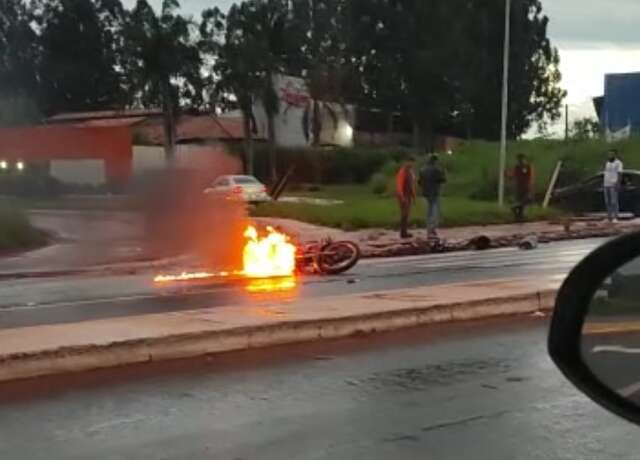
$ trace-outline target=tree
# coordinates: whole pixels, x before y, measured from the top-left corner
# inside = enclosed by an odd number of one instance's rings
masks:
[[[599,121],[593,118],[588,117],[584,117],[576,120],[574,120],[571,130],[571,138],[578,140],[594,139],[600,137],[601,133],[601,127]]]
[[[34,100],[23,93],[11,95],[9,94],[0,94],[0,127],[8,127],[34,123],[40,119],[41,115],[40,111]]]
[[[38,72],[41,83],[41,104],[46,114],[67,111],[84,111],[123,107],[126,103],[126,92],[124,88],[119,58],[121,50],[118,41],[124,13],[120,0],[55,0],[43,2],[36,17],[40,33],[39,42],[41,49]]]
[[[244,145],[244,161],[245,173],[254,174],[254,152],[253,139],[256,129],[256,123],[253,109],[254,103],[260,94],[260,87],[261,78],[255,63],[259,62],[261,49],[256,41],[256,37],[250,24],[246,19],[246,12],[239,6],[234,4],[229,11],[225,26],[216,30],[224,30],[224,39],[221,45],[213,37],[213,33],[207,33],[210,46],[217,48],[219,52],[213,67],[213,73],[218,77],[214,92],[218,98],[224,100],[227,107],[239,109],[243,117]],[[207,18],[207,22],[214,22],[220,17],[220,13],[213,10],[207,10],[202,16]]]
[[[400,67],[402,82],[407,90],[404,96],[405,109],[413,121],[414,129],[414,146],[427,146],[431,151],[433,148],[433,138],[436,127],[450,116],[453,109],[454,91],[452,72],[452,66],[456,42],[450,33],[450,29],[455,20],[456,14],[455,2],[426,2],[419,0],[403,2],[400,14],[409,22],[401,29],[402,47],[408,48],[400,57]],[[446,42],[442,44],[442,37],[447,37]]]
[[[562,103],[567,93],[560,88],[561,74],[559,68],[560,59],[558,50],[552,46],[547,34],[548,30],[549,19],[543,12],[541,0],[515,0],[514,5],[514,30],[513,41],[515,45],[512,57],[515,63],[510,91],[512,111],[510,111],[510,136],[514,138],[527,131],[534,122],[555,121],[560,118]]]
[[[458,1],[442,2],[375,0],[368,2],[361,0],[356,2],[357,13],[353,16],[359,19],[356,28],[359,37],[354,41],[359,43],[358,62],[366,99],[372,99],[386,113],[391,121],[394,111],[400,111],[408,115],[413,122],[414,142],[416,146],[431,146],[434,132],[439,125],[450,116],[453,109],[454,90],[452,66],[458,43],[457,34],[452,32],[459,19]]]
[[[279,97],[274,88],[274,77],[282,72],[285,49],[285,30],[288,13],[286,0],[270,0],[264,1],[254,0],[248,2],[249,8],[253,10],[250,16],[254,25],[257,41],[261,46],[260,73],[262,74],[260,96],[267,118],[270,165],[271,182],[275,184],[278,178],[276,148],[275,118],[280,110]]]
[[[199,40],[198,44],[201,54],[203,65],[201,72],[202,78],[202,89],[203,99],[201,108],[211,113],[216,113],[220,110],[226,109],[230,107],[229,93],[222,90],[220,83],[222,79],[220,64],[225,44],[226,24],[226,17],[218,7],[203,10],[201,17],[201,21],[199,27]]]
[[[196,26],[192,21],[177,14],[181,4],[176,0],[163,0],[159,14],[156,13],[146,0],[138,0],[128,17],[124,29],[124,37],[126,53],[125,66],[130,85],[134,94],[134,105],[146,107],[161,105],[163,116],[164,140],[165,155],[169,165],[175,161],[176,121],[180,111],[181,102],[196,105],[201,105],[204,84],[201,73],[202,63],[200,44],[196,36]]]
[[[267,118],[271,181],[275,183],[277,176],[275,117],[279,112],[279,99],[274,87],[274,77],[283,71],[286,51],[285,42],[285,32],[287,24],[288,12],[286,0],[249,0],[232,6],[227,17],[227,26],[225,42],[220,58],[219,70],[222,75],[222,87],[232,90],[243,114],[246,140],[250,146],[253,114],[252,108],[255,101],[260,100]]]
[[[292,0],[290,9],[291,11],[287,33],[289,37],[285,64],[288,73],[304,78],[311,99],[305,112],[304,127],[306,137],[311,138],[313,145],[319,145],[322,129],[323,113],[328,113],[336,128],[338,123],[338,114],[334,108],[336,103],[347,113],[346,100],[357,98],[357,81],[354,77],[354,63],[353,34],[351,27],[353,20],[351,0]]]
[[[512,0],[509,101],[508,136],[513,139],[527,131],[532,124],[541,124],[559,119],[562,101],[566,94],[560,87],[559,55],[557,49],[552,46],[547,34],[549,19],[543,12],[540,0]],[[460,16],[465,31],[462,62],[464,66],[462,70],[469,78],[461,79],[461,93],[460,104],[471,108],[469,126],[471,136],[497,140],[500,134],[500,115],[502,84],[500,76],[503,68],[504,22],[504,2],[497,0],[483,0],[468,3],[466,10]],[[461,132],[465,128],[458,123],[458,128]]]
[[[499,138],[504,34],[504,0],[453,0],[445,2],[378,0],[352,0],[352,30],[357,38],[351,40],[352,58],[356,63],[361,105],[380,109],[389,114],[396,110],[410,116],[414,124],[414,142],[421,144],[429,141],[434,131],[450,133],[461,136],[494,139]],[[559,115],[564,92],[560,87],[559,56],[547,37],[548,20],[538,0],[513,0],[510,82],[509,137],[514,138],[522,134],[534,123],[554,121]]]
[[[353,16],[358,19],[353,21],[353,32],[355,36],[351,48],[353,53],[354,65],[359,82],[357,102],[360,106],[371,109],[378,109],[385,113],[387,118],[387,132],[391,133],[393,129],[394,113],[403,111],[402,102],[405,98],[406,89],[402,83],[399,64],[402,53],[401,44],[396,34],[400,27],[398,15],[394,5],[387,0],[353,0]]]
[[[37,121],[40,112],[37,103],[37,94],[39,85],[37,64],[39,53],[38,38],[31,24],[34,19],[33,11],[23,0],[0,0],[0,126],[5,126]]]

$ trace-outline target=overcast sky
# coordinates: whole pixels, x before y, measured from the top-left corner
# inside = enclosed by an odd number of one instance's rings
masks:
[[[640,0],[543,0],[543,6],[551,21],[549,31],[553,44],[559,48],[561,53],[561,66],[563,74],[563,85],[569,92],[567,102],[578,111],[590,109],[589,99],[603,92],[604,74],[612,72],[640,71]],[[181,4],[185,13],[196,15],[205,7],[217,6],[224,10],[228,9],[234,0],[182,0]],[[136,0],[124,0],[125,5],[132,5]],[[162,0],[149,0],[153,5],[159,5]]]

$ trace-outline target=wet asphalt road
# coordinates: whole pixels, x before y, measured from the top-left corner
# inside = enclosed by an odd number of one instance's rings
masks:
[[[233,354],[202,361],[175,363],[180,372],[146,368],[88,375],[60,381],[51,380],[0,388],[0,452],[1,459],[214,459],[218,460],[373,459],[555,459],[637,459],[640,451],[638,428],[610,415],[574,390],[555,369],[545,353],[546,321],[522,319],[440,326],[359,339]]]
[[[310,277],[299,279],[297,290],[271,295],[256,295],[247,293],[246,285],[241,282],[222,282],[174,285],[162,287],[155,286],[152,281],[153,274],[103,277],[68,277],[64,278],[11,281],[0,283],[0,328],[8,328],[79,321],[115,317],[197,309],[251,302],[336,295],[452,283],[516,277],[532,277],[563,278],[574,265],[604,240],[596,239],[545,244],[532,251],[522,251],[515,248],[500,249],[482,252],[461,252],[448,254],[389,259],[365,260],[347,275],[333,277]]]
[[[626,398],[630,399],[640,407],[640,334],[636,332],[619,332],[619,333],[587,335],[583,335],[582,346],[582,355],[585,363],[599,380],[609,388]],[[627,320],[635,322],[636,318],[630,316]],[[616,323],[624,324],[625,320],[621,318]]]

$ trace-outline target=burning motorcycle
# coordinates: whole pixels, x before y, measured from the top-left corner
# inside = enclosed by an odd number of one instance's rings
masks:
[[[349,241],[339,241],[335,242],[328,238],[320,242],[303,244],[297,246],[296,259],[296,271],[300,273],[328,275],[336,275],[346,272],[354,267],[358,262],[361,256],[360,247],[356,244]]]
[[[246,243],[243,249],[243,266],[242,270],[212,273],[207,271],[199,272],[184,272],[180,274],[170,275],[165,274],[156,276],[153,280],[160,285],[175,282],[199,281],[220,278],[242,277],[254,280],[264,280],[291,277],[296,274],[309,274],[334,275],[343,273],[354,267],[358,262],[361,255],[360,248],[355,243],[348,241],[334,241],[327,239],[313,243],[300,243],[292,241],[288,235],[269,226],[263,229],[259,229],[254,226],[248,226],[245,232]]]

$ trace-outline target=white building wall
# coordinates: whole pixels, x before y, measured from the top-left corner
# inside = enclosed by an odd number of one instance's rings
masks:
[[[176,161],[178,167],[196,169],[204,176],[214,178],[220,175],[241,173],[242,165],[239,159],[228,154],[226,146],[222,143],[208,145],[194,145],[190,144],[178,145],[176,149]],[[50,172],[52,176],[65,183],[78,184],[103,185],[106,181],[106,169],[103,160],[51,160]],[[166,169],[165,153],[163,146],[133,146],[132,177],[155,171]]]
[[[84,160],[50,160],[50,175],[64,183],[78,184],[97,185],[104,184],[106,178],[104,160],[82,159]]]
[[[166,164],[164,148],[160,146],[133,146],[133,175],[136,175],[165,168]]]
[[[276,142],[280,147],[296,148],[310,146],[312,142],[311,135],[305,136],[303,120],[307,111],[309,112],[309,123],[312,123],[311,101],[307,87],[303,79],[289,76],[275,76],[274,81],[274,87],[280,99],[280,110],[274,119]],[[322,103],[331,107],[338,117],[337,129],[328,110],[322,108],[321,113],[322,121],[321,144],[349,147],[353,145],[353,126],[355,126],[355,110],[353,106],[344,107],[335,103]],[[268,138],[268,120],[262,103],[258,100],[253,109],[259,135]]]

